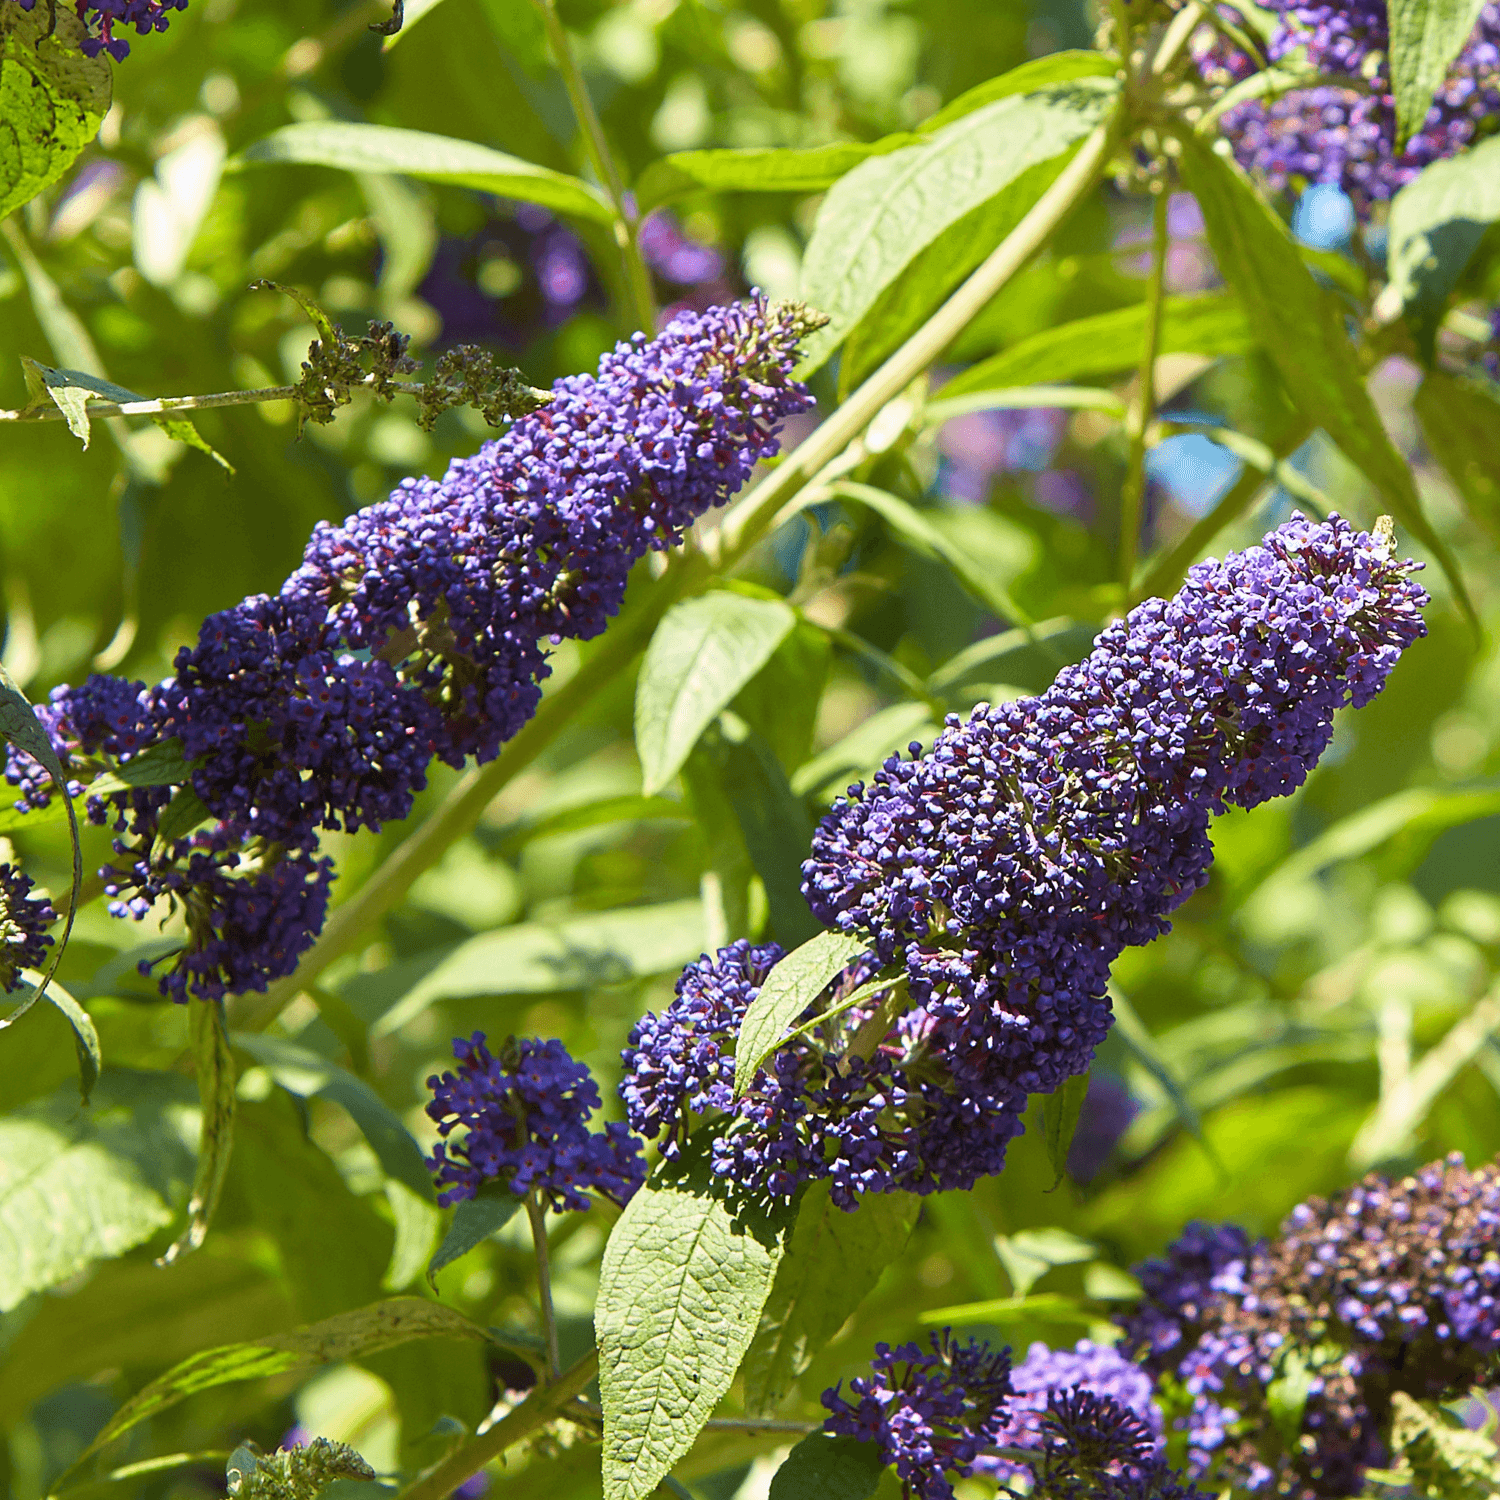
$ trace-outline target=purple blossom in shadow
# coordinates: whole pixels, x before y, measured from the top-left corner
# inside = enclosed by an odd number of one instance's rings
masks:
[[[1111,1159],[1120,1140],[1140,1110],[1140,1106],[1119,1078],[1095,1069],[1090,1075],[1088,1088],[1068,1154],[1068,1172],[1075,1182],[1087,1185]]]

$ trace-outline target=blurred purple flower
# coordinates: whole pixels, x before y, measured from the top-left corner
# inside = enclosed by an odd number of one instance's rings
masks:
[[[1090,1076],[1087,1094],[1080,1113],[1067,1162],[1069,1174],[1079,1183],[1090,1182],[1108,1162],[1121,1138],[1140,1110],[1140,1106],[1119,1079],[1107,1073],[1095,1072]]]
[[[975,412],[954,418],[941,428],[937,443],[944,460],[939,484],[946,495],[973,503],[982,503],[996,474],[1010,472],[1038,472],[1046,470],[1066,430],[1067,412],[1054,408],[1029,408]]]

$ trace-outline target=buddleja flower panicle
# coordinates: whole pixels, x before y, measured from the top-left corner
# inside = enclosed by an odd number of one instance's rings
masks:
[[[1500,4],[1493,0],[1482,7],[1474,30],[1439,89],[1421,126],[1399,151],[1396,145],[1396,113],[1389,68],[1389,27],[1386,0],[1310,4],[1271,0],[1268,7],[1282,17],[1267,49],[1273,64],[1297,56],[1328,82],[1291,91],[1269,101],[1252,100],[1225,111],[1221,124],[1240,161],[1275,191],[1317,182],[1336,185],[1349,195],[1360,218],[1368,218],[1374,203],[1391,198],[1430,162],[1457,154],[1500,127]],[[1248,71],[1247,60],[1220,45],[1209,48],[1199,63],[1211,82],[1219,71],[1236,80]]]
[[[20,969],[38,969],[45,960],[46,950],[55,941],[45,930],[57,921],[57,913],[45,897],[32,895],[34,883],[30,877],[9,863],[0,863],[0,988],[9,993],[18,986]]]
[[[1457,1154],[1395,1183],[1376,1173],[1331,1199],[1312,1199],[1293,1210],[1277,1238],[1252,1248],[1241,1232],[1193,1226],[1165,1260],[1139,1268],[1146,1295],[1142,1308],[1124,1320],[1128,1347],[1140,1353],[1147,1372],[1179,1380],[1194,1403],[1185,1420],[1195,1471],[1262,1493],[1307,1499],[1360,1493],[1366,1468],[1385,1464],[1384,1434],[1396,1393],[1427,1401],[1460,1394],[1495,1371],[1500,1341],[1500,1164],[1468,1169]],[[1269,1387],[1296,1363],[1309,1392],[1299,1440],[1287,1450],[1270,1451],[1255,1437],[1277,1431],[1269,1413]]]
[[[1230,806],[1249,807],[1298,787],[1330,741],[1335,710],[1370,701],[1403,651],[1426,631],[1419,612],[1426,597],[1383,543],[1335,516],[1320,524],[1298,516],[1243,553],[1195,567],[1174,599],[1147,601],[1101,635],[1088,659],[1064,670],[1044,694],[952,717],[925,756],[889,760],[869,788],[857,783],[818,826],[802,889],[815,914],[829,926],[867,938],[880,961],[904,965],[911,995],[939,1032],[935,1045],[959,1083],[993,1096],[1045,1093],[1086,1068],[1112,1020],[1105,994],[1110,964],[1126,946],[1143,944],[1169,929],[1169,914],[1206,880],[1212,857],[1208,819]]]
[[[752,1195],[787,1201],[806,1182],[828,1180],[833,1203],[852,1211],[863,1193],[903,1190],[921,1193],[972,1186],[979,1177],[1000,1171],[1006,1146],[1023,1128],[1014,1099],[981,1096],[955,1085],[942,1063],[929,1055],[931,1028],[920,1011],[902,1016],[891,1025],[870,1057],[849,1055],[852,1040],[881,1008],[881,992],[776,1051],[738,1098],[734,1097],[734,1043],[745,1015],[783,950],[775,943],[756,948],[742,940],[689,965],[679,980],[675,1000],[661,1015],[647,1014],[630,1032],[620,1090],[632,1129],[649,1139],[661,1138],[664,1157],[676,1159],[690,1116],[717,1112],[727,1117],[714,1129],[712,1170]],[[872,965],[860,959],[835,982],[830,1010],[872,975]],[[814,1005],[799,1020],[814,1023],[824,1012]]]
[[[597,375],[559,380],[550,397],[473,457],[453,462],[443,480],[407,479],[389,499],[315,530],[301,565],[276,595],[255,595],[205,621],[195,645],[178,652],[174,676],[156,687],[100,676],[56,690],[42,717],[64,758],[107,766],[169,739],[180,742],[207,824],[189,837],[159,837],[173,788],[140,788],[91,801],[89,817],[118,833],[107,877],[116,913],[142,917],[160,900],[186,912],[190,938],[164,993],[215,997],[290,974],[323,923],[331,868],[317,853],[320,832],[374,829],[407,816],[434,757],[460,767],[469,756],[490,760],[536,710],[550,642],[596,636],[620,605],[630,567],[649,549],[669,546],[706,510],[725,501],[775,445],[782,419],[811,405],[806,388],[791,378],[797,341],[815,320],[795,305],[773,307],[758,295],[745,303],[679,314],[651,341],[640,335],[602,357]],[[373,357],[382,380],[401,365],[405,345],[383,324],[341,356],[351,379]],[[12,745],[5,772],[28,808],[50,798],[43,769]]]
[[[953,1500],[950,1475],[967,1476],[984,1448],[996,1442],[1011,1389],[1009,1351],[994,1351],[975,1339],[960,1344],[947,1329],[931,1335],[929,1351],[912,1342],[894,1347],[877,1343],[870,1375],[850,1379],[851,1400],[842,1396],[842,1383],[824,1392],[822,1399],[829,1412],[823,1424],[827,1432],[879,1444],[882,1460],[897,1471],[910,1493],[924,1500]]]
[[[622,1123],[610,1122],[602,1132],[591,1132],[587,1123],[601,1103],[598,1087],[586,1066],[573,1060],[559,1041],[509,1039],[495,1056],[487,1049],[483,1032],[452,1042],[458,1069],[426,1080],[435,1097],[425,1106],[443,1138],[429,1161],[444,1206],[474,1197],[484,1183],[497,1182],[519,1197],[534,1193],[556,1210],[589,1208],[588,1192],[599,1192],[623,1207],[645,1178],[641,1146]],[[451,1134],[462,1127],[463,1135],[454,1141]]]

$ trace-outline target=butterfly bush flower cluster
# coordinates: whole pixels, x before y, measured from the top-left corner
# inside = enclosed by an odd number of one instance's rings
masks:
[[[107,52],[116,62],[123,62],[130,50],[128,42],[115,34],[115,27],[126,28],[133,26],[141,36],[167,31],[172,10],[186,10],[188,0],[75,0],[78,19],[91,29],[81,44],[81,50],[91,58]],[[28,12],[34,8],[37,0],[16,0]]]
[[[878,992],[775,1052],[740,1098],[734,1098],[734,1044],[746,1012],[783,950],[776,944],[754,947],[742,940],[687,966],[671,1006],[638,1022],[629,1035],[620,1090],[632,1129],[650,1139],[662,1138],[663,1156],[676,1160],[693,1115],[717,1114],[710,1155],[714,1172],[750,1192],[788,1200],[808,1181],[828,1180],[833,1203],[852,1211],[861,1193],[901,1190],[924,1193],[972,1183],[1001,1169],[1006,1145],[1021,1130],[1020,1118],[995,1099],[963,1096],[946,1074],[925,1064],[925,1024],[902,1017],[889,1031],[877,1019],[890,992]],[[868,963],[851,964],[834,988],[835,1007],[871,977]],[[882,1045],[867,1058],[852,1045],[873,1019]],[[819,1012],[810,1009],[802,1021],[817,1022]]]
[[[857,784],[818,827],[802,890],[821,921],[868,942],[870,950],[835,982],[826,1022],[816,1004],[799,1021],[806,1032],[775,1052],[740,1098],[733,1097],[733,1045],[740,1023],[781,950],[738,943],[687,968],[670,1007],[642,1019],[630,1035],[621,1090],[632,1128],[674,1153],[694,1114],[725,1115],[712,1147],[715,1170],[748,1190],[788,1199],[805,1180],[829,1179],[834,1201],[852,1209],[858,1192],[962,1188],[1000,1170],[1031,1096],[1086,1070],[1112,1019],[1105,996],[1110,963],[1125,948],[1166,932],[1168,914],[1207,879],[1209,815],[1294,791],[1329,743],[1335,710],[1374,697],[1405,647],[1424,633],[1413,565],[1336,516],[1317,524],[1298,516],[1247,552],[1197,566],[1175,599],[1143,603],[1040,696],[952,718],[928,755],[890,759],[869,789]],[[848,1010],[841,1001],[874,973],[896,971],[891,988]]]
[[[1054,1351],[1036,1343],[1023,1364],[1012,1370],[1008,1350],[994,1351],[979,1341],[960,1344],[946,1331],[931,1336],[930,1353],[913,1342],[896,1347],[878,1343],[870,1374],[850,1380],[850,1397],[844,1397],[842,1383],[824,1392],[826,1433],[878,1444],[882,1461],[896,1470],[908,1495],[925,1500],[952,1500],[952,1479],[979,1473],[1008,1485],[1018,1476],[1028,1476],[1034,1493],[1056,1500],[1207,1500],[1167,1466],[1161,1456],[1161,1417],[1150,1400],[1151,1380],[1116,1353],[1082,1341],[1074,1351]]]
[[[1046,1418],[1056,1397],[1079,1390],[1095,1399],[1106,1398],[1130,1418],[1144,1436],[1144,1448],[1136,1456],[1139,1463],[1159,1452],[1164,1419],[1156,1403],[1151,1376],[1113,1347],[1084,1339],[1072,1349],[1055,1350],[1041,1342],[1031,1344],[1025,1360],[1012,1369],[1012,1389],[1003,1426],[999,1429],[994,1443],[1009,1449],[1044,1451],[1046,1444]],[[1018,1459],[989,1456],[980,1461],[976,1470],[1010,1484],[1017,1478],[1036,1479],[1031,1467]]]
[[[46,899],[32,896],[33,880],[7,862],[0,865],[0,988],[9,993],[17,987],[19,971],[26,968],[38,968],[45,959],[46,949],[55,941],[45,931],[57,918],[57,914]]]
[[[458,1070],[427,1079],[434,1096],[425,1108],[443,1137],[429,1162],[444,1206],[474,1197],[483,1184],[497,1181],[520,1198],[535,1192],[555,1210],[589,1208],[588,1192],[598,1192],[623,1207],[644,1179],[645,1167],[639,1143],[619,1121],[607,1124],[602,1132],[591,1132],[587,1123],[601,1104],[600,1092],[587,1067],[573,1060],[558,1040],[509,1039],[496,1058],[487,1048],[483,1032],[452,1042]],[[459,1127],[465,1132],[457,1140],[449,1139]]]
[[[1383,1466],[1388,1456],[1381,1438],[1397,1392],[1423,1401],[1461,1394],[1495,1368],[1500,1332],[1500,1165],[1468,1169],[1458,1154],[1395,1183],[1376,1173],[1330,1200],[1313,1199],[1292,1211],[1275,1240],[1251,1248],[1242,1233],[1193,1226],[1165,1260],[1140,1268],[1146,1298],[1124,1322],[1126,1345],[1151,1375],[1178,1383],[1193,1406],[1186,1418],[1193,1470],[1255,1493],[1304,1499],[1360,1494],[1366,1468]],[[1275,1445],[1269,1391],[1273,1382],[1291,1375],[1307,1383],[1308,1399],[1296,1442]]]
[[[1361,219],[1368,217],[1373,203],[1392,197],[1430,162],[1457,154],[1496,129],[1500,121],[1500,3],[1492,0],[1481,9],[1474,31],[1437,92],[1426,119],[1403,148],[1397,149],[1395,104],[1388,61],[1389,29],[1385,0],[1358,0],[1352,4],[1308,4],[1287,0],[1270,0],[1268,8],[1281,16],[1267,49],[1271,63],[1287,63],[1299,55],[1328,82],[1287,92],[1272,100],[1251,100],[1228,109],[1220,122],[1241,163],[1277,191],[1319,182],[1336,185],[1349,195]],[[1202,59],[1208,76],[1230,82],[1246,75],[1251,65],[1245,56],[1216,45]]]
[[[315,530],[300,566],[275,596],[254,596],[204,622],[197,644],[178,653],[173,677],[156,686],[96,675],[79,687],[59,687],[40,712],[58,748],[73,764],[125,769],[141,754],[176,747],[179,767],[148,784],[89,800],[89,818],[115,828],[114,862],[104,870],[114,914],[141,917],[163,898],[184,909],[190,941],[161,986],[175,998],[217,998],[289,974],[324,922],[332,866],[317,853],[321,830],[375,828],[407,815],[434,756],[452,765],[492,758],[536,710],[550,642],[596,636],[620,606],[631,565],[649,550],[670,547],[698,517],[727,498],[775,447],[782,419],[812,404],[805,387],[790,378],[797,342],[814,323],[804,310],[756,297],[745,303],[677,316],[654,341],[639,335],[602,357],[597,374],[560,379],[548,403],[436,479],[407,479],[390,498]],[[24,807],[44,806],[50,794],[41,767],[12,746],[6,772]]]
[[[910,1492],[924,1500],[951,1500],[953,1492],[949,1474],[968,1475],[982,1450],[994,1443],[1003,1424],[1006,1401],[1011,1392],[1009,1354],[973,1340],[961,1344],[946,1330],[930,1335],[930,1353],[913,1342],[894,1347],[877,1343],[871,1374],[850,1380],[851,1399],[843,1396],[841,1384],[825,1392],[822,1400],[829,1412],[824,1431],[878,1444],[883,1462],[894,1468]]]
[[[804,872],[804,894],[822,922],[868,941],[878,963],[899,966],[920,1020],[924,1061],[950,1078],[959,1096],[1020,1113],[1028,1095],[1047,1092],[1087,1068],[1112,1019],[1105,996],[1110,963],[1126,946],[1146,943],[1169,928],[1168,914],[1205,881],[1212,856],[1208,819],[1230,806],[1248,807],[1297,789],[1328,744],[1336,709],[1365,704],[1379,691],[1402,651],[1424,632],[1413,564],[1393,558],[1387,540],[1355,531],[1340,517],[1316,524],[1298,516],[1243,553],[1196,566],[1172,601],[1149,600],[1101,635],[1088,659],[1064,670],[1043,695],[951,717],[930,751],[905,763],[893,756],[869,787],[856,784],[819,825]]]

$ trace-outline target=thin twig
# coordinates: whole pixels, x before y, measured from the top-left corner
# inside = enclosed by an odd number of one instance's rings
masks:
[[[552,1382],[535,1387],[523,1402],[488,1430],[465,1441],[437,1465],[402,1491],[397,1500],[443,1500],[490,1461],[530,1434],[562,1414],[598,1372],[598,1353],[592,1350]]]
[[[638,238],[639,221],[625,192],[623,181],[553,0],[534,0],[540,9],[557,65],[578,122],[588,160],[615,209],[615,235],[620,251],[637,326],[649,334],[655,330],[656,308],[650,275],[641,253]]]
[[[557,1379],[561,1369],[558,1345],[558,1334],[552,1294],[545,1207],[534,1190],[528,1196],[526,1202],[535,1252],[539,1289],[539,1303],[547,1354],[547,1373],[549,1381]]]
[[[1154,201],[1152,259],[1146,318],[1135,398],[1131,403],[1125,423],[1129,447],[1126,474],[1121,494],[1118,576],[1122,601],[1127,601],[1136,564],[1145,488],[1145,463],[1148,427],[1155,410],[1155,367],[1160,341],[1168,234],[1168,196],[1164,184],[1159,184]]]

